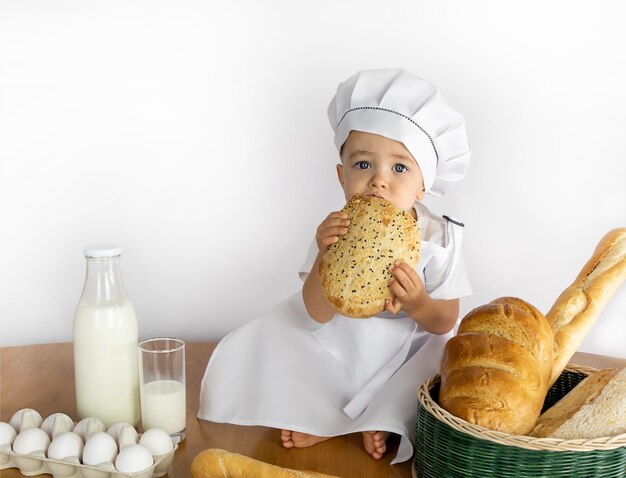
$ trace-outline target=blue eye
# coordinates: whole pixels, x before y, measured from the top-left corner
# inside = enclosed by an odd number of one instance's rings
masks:
[[[360,161],[356,163],[356,167],[359,169],[369,169],[370,165],[369,166],[369,162],[365,161]]]
[[[395,164],[393,167],[394,171],[398,173],[402,173],[406,171],[407,169],[407,167],[401,164]]]

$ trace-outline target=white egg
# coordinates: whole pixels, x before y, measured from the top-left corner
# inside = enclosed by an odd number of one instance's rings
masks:
[[[120,450],[126,446],[130,445],[137,444],[138,438],[138,433],[136,429],[131,425],[125,422],[119,422],[112,425],[106,432],[113,437],[116,441]]]
[[[131,424],[129,424],[125,422],[117,422],[112,425],[107,429],[107,433],[114,438],[115,441],[118,441],[121,428],[125,426]]]
[[[42,423],[40,428],[42,429],[52,438],[58,434],[71,431],[74,427],[74,423],[72,419],[67,415],[63,413],[54,413],[47,417]]]
[[[113,438],[105,432],[101,431],[93,434],[87,439],[83,449],[83,464],[93,466],[108,462],[114,462],[118,452],[117,444]]]
[[[23,429],[33,427],[38,429],[41,425],[43,420],[40,414],[34,409],[24,408],[14,413],[10,420],[10,424],[15,430],[19,432]]]
[[[97,418],[93,417],[87,417],[78,422],[72,431],[77,434],[86,442],[93,433],[100,432],[105,432],[106,428],[103,422]]]
[[[165,454],[172,450],[174,445],[169,435],[164,430],[157,428],[151,428],[144,433],[139,439],[139,443],[149,449],[153,456],[156,456]]]
[[[79,435],[73,432],[67,432],[57,434],[50,444],[47,454],[48,458],[57,460],[61,460],[72,457],[76,457],[80,460],[83,448],[83,442]]]
[[[14,427],[9,424],[4,422],[0,422],[0,445],[12,445],[17,433]]]
[[[124,447],[119,453],[115,462],[115,466],[118,471],[125,473],[133,473],[145,470],[146,469],[153,465],[153,458],[151,452],[143,445],[136,444]]]
[[[19,433],[15,438],[13,445],[13,451],[18,454],[28,454],[37,451],[41,451],[46,452],[50,443],[50,438],[44,431],[39,428],[27,428]]]
[[[137,431],[134,427],[130,426],[124,426],[120,431],[118,441],[118,445],[120,450],[126,446],[133,445],[138,443],[138,435]]]

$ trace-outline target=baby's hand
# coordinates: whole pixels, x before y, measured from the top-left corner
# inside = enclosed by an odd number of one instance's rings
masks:
[[[403,310],[412,316],[426,300],[427,296],[423,283],[414,269],[402,260],[398,260],[389,270],[393,276],[389,283],[390,288],[393,296],[392,299],[386,299],[385,304],[386,311],[394,315],[401,310]]]
[[[316,233],[316,241],[320,252],[323,253],[332,244],[337,242],[340,236],[345,235],[348,231],[348,227],[350,222],[346,213],[342,211],[337,211],[335,212],[331,212],[328,216],[319,226]]]

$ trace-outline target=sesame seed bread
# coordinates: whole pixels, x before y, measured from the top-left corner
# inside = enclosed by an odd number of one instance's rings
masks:
[[[626,369],[622,369],[618,374],[618,369],[605,369],[592,374],[581,382],[558,402],[541,415],[530,435],[536,437],[548,437],[566,439],[589,439],[617,435],[626,433]]]
[[[390,266],[401,259],[412,267],[416,267],[419,258],[420,246],[420,231],[414,218],[407,212],[397,207],[389,201],[375,197],[355,195],[343,208],[350,220],[348,231],[337,243],[331,245],[325,253],[320,264],[321,283],[325,294],[331,305],[342,315],[355,318],[368,318],[385,310],[385,299],[392,297],[388,285],[392,276],[389,270]]]

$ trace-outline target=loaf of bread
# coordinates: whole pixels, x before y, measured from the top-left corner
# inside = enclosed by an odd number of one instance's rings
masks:
[[[367,318],[383,311],[385,307],[385,299],[392,297],[388,286],[391,276],[389,269],[392,264],[401,259],[414,268],[418,263],[420,249],[420,233],[415,220],[410,214],[386,200],[374,197],[355,195],[342,210],[347,213],[350,220],[348,231],[337,243],[331,245],[323,256],[320,265],[321,282],[325,294],[331,305],[342,315],[357,318]]]
[[[463,318],[456,336],[449,340],[445,347],[441,368],[441,383],[438,403],[450,413],[467,421],[491,429],[513,434],[526,434],[532,429],[539,416],[548,388],[548,383],[552,368],[552,332],[544,316],[532,305],[518,298],[504,297],[473,309]]]
[[[550,385],[554,383],[591,329],[602,311],[614,293],[626,278],[626,228],[617,228],[607,233],[598,244],[592,256],[584,266],[573,283],[562,292],[546,315],[546,317],[552,328],[554,337],[554,364],[551,375]]]
[[[265,463],[240,454],[232,453],[222,449],[207,449],[197,454],[194,458],[191,464],[191,472],[192,478],[338,478],[333,476],[317,472],[292,470]]]
[[[607,369],[596,372],[585,379],[553,406],[541,415],[535,427],[529,435],[537,437],[549,437],[565,439],[588,439],[618,435],[626,433],[626,369],[622,369],[618,374],[618,369]]]

